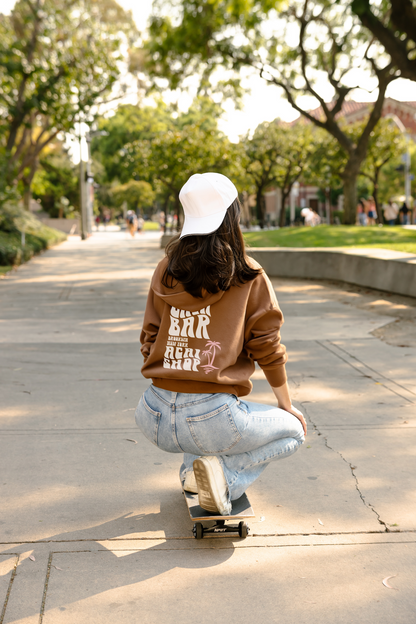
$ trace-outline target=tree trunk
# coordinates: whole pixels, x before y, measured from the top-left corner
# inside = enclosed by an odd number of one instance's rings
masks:
[[[32,195],[30,186],[26,186],[24,190],[23,197],[23,203],[25,210],[29,211],[30,209],[30,202],[32,198]]]
[[[256,200],[256,212],[258,221],[261,228],[262,229],[264,228],[265,224],[265,208],[263,195],[262,190],[262,188],[258,188],[260,189],[257,189]]]
[[[341,176],[343,181],[344,199],[344,216],[343,223],[346,225],[355,225],[357,216],[357,182],[360,171],[360,167],[363,159],[361,159],[355,155],[350,155],[349,160]]]
[[[32,198],[31,187],[32,182],[38,166],[38,160],[36,157],[31,164],[30,170],[28,175],[21,179],[23,183],[24,189],[23,198],[24,208],[29,211],[30,207],[30,202]]]
[[[350,176],[344,178],[344,182],[343,186],[344,192],[344,214],[343,223],[346,225],[355,225],[356,221],[357,201],[357,176],[350,175]]]
[[[279,217],[279,227],[285,227],[286,223],[286,209],[285,205],[288,195],[289,197],[289,192],[285,192],[285,189],[281,189],[281,209]]]
[[[180,217],[180,206],[179,195],[177,194],[175,194],[175,205],[176,225],[176,231],[179,232],[181,228]]]
[[[383,215],[378,199],[378,182],[380,170],[376,168],[373,183],[373,197],[376,209],[377,217],[378,217],[378,221],[381,225],[384,222]]]

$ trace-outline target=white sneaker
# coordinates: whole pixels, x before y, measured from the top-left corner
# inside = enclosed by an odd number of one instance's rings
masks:
[[[197,482],[196,481],[194,471],[187,471],[185,477],[184,483],[183,485],[183,489],[188,492],[195,493],[197,494],[198,492]]]
[[[228,487],[220,461],[216,456],[204,456],[197,459],[193,462],[194,473],[198,491],[199,504],[201,508],[212,513],[218,513],[223,516],[230,515],[232,507],[231,503],[228,499]]]

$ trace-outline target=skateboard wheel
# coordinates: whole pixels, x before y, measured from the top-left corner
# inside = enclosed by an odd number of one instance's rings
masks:
[[[238,530],[240,538],[244,539],[247,537],[249,529],[247,524],[244,522],[240,522],[238,526]]]
[[[203,538],[204,531],[203,526],[201,523],[195,523],[193,529],[193,533],[195,538],[198,540]]]

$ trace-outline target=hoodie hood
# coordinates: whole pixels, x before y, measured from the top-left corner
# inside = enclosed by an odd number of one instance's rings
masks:
[[[151,287],[156,296],[163,300],[169,306],[181,309],[185,309],[191,312],[197,311],[204,307],[212,305],[224,297],[224,290],[214,294],[207,293],[203,298],[196,298],[184,290],[183,284],[176,282],[172,289],[167,287],[162,284],[162,278],[168,263],[166,258],[159,263],[153,278]]]

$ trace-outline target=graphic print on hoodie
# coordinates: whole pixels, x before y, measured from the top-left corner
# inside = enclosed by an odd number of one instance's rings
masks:
[[[141,336],[142,350],[145,362],[142,371],[144,377],[151,378],[154,385],[171,391],[193,393],[207,393],[224,392],[243,396],[249,394],[252,386],[249,378],[254,371],[254,361],[258,361],[271,384],[277,387],[286,381],[285,367],[286,355],[285,348],[280,342],[280,327],[283,322],[283,316],[277,303],[274,291],[266,275],[262,272],[253,281],[213,294],[208,293],[202,298],[196,298],[186,292],[180,283],[174,283],[173,288],[168,288],[161,283],[167,263],[166,257],[159,264],[153,276],[147,303]],[[251,259],[249,263],[256,267],[260,266]]]
[[[201,348],[191,348],[189,345],[189,339],[203,339],[208,340],[205,346],[209,349],[202,352],[202,356],[208,356],[209,363],[202,366],[206,373],[218,368],[212,365],[215,357],[215,349],[221,348],[220,343],[214,342],[209,340],[208,327],[211,315],[210,306],[194,312],[192,312],[171,307],[170,312],[170,325],[166,348],[164,355],[163,367],[173,369],[198,372],[198,368],[201,363]]]

